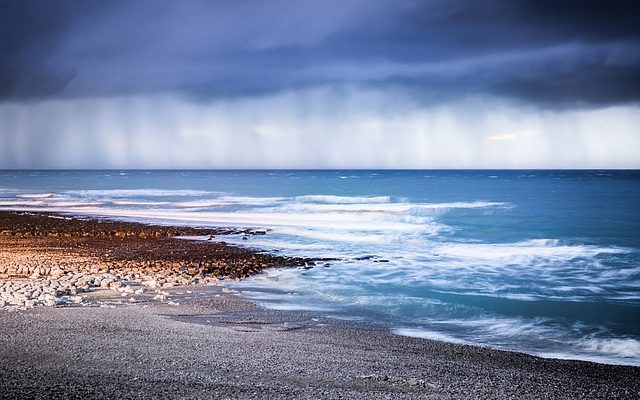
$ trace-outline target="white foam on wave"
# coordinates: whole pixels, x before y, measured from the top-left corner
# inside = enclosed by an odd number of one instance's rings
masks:
[[[0,206],[5,207],[40,207],[45,205],[46,203],[44,201],[26,200],[0,200]]]
[[[194,200],[192,201],[185,201],[172,203],[170,207],[187,208],[201,208],[218,207],[226,205],[225,203],[219,201],[211,200]]]
[[[477,208],[500,207],[511,207],[510,203],[498,202],[474,201],[472,202],[458,202],[438,203],[420,204],[416,205],[420,208],[435,209],[473,209]]]
[[[62,200],[63,201],[49,202],[44,202],[44,207],[50,207],[59,208],[64,210],[72,208],[83,207],[94,207],[99,206],[103,203],[99,202],[84,201]]]
[[[496,338],[530,337],[532,335],[536,335],[540,337],[550,337],[561,333],[552,327],[544,325],[547,320],[543,318],[526,319],[522,318],[512,318],[514,319],[491,317],[484,318],[439,320],[433,323],[436,325],[448,325],[474,330],[479,338],[487,339],[488,342]]]
[[[546,358],[585,360],[604,363],[630,365],[640,365],[640,343],[637,339],[625,337],[609,338],[589,338],[576,340],[564,335],[564,332],[548,327],[544,327],[537,323],[526,322],[521,320],[505,321],[493,319],[481,319],[468,321],[435,321],[430,324],[437,325],[454,323],[463,328],[482,328],[474,332],[474,340],[463,339],[458,336],[437,330],[421,328],[395,328],[390,331],[395,334],[451,343],[481,345],[504,350],[515,350]],[[496,345],[496,343],[521,343],[528,340],[534,335],[551,339],[557,345],[565,350],[544,351],[539,348],[525,346],[516,348],[512,345]]]
[[[628,252],[626,249],[588,245],[562,245],[558,239],[536,239],[510,243],[446,243],[435,247],[433,251],[447,257],[492,261],[502,261],[503,266],[512,263],[523,263],[534,258],[540,258],[564,260],[578,258],[590,258],[602,254],[618,254]]]
[[[589,351],[611,355],[618,357],[638,359],[640,362],[640,341],[632,338],[591,338],[578,343],[579,346]]]
[[[539,352],[525,352],[539,357],[551,359],[574,360],[596,362],[606,364],[619,365],[640,366],[640,360],[636,359],[628,359],[612,356],[589,354],[584,354],[568,352],[553,352],[541,351]]]
[[[168,206],[173,204],[169,202],[157,201],[131,200],[117,200],[115,201],[111,201],[111,204],[118,206]]]
[[[296,212],[313,212],[317,213],[328,212],[350,212],[355,213],[359,212],[396,213],[400,213],[409,211],[414,208],[419,207],[408,203],[403,203],[371,204],[363,203],[341,204],[288,204],[282,207],[284,210]]]
[[[19,194],[15,196],[19,198],[30,199],[41,199],[52,198],[56,196],[56,194],[52,193],[31,193],[27,194]]]
[[[319,239],[321,237],[325,240],[358,241],[357,233],[364,236],[384,236],[391,233],[418,233],[439,230],[439,225],[419,225],[402,222],[380,220],[378,221],[358,215],[345,215],[338,213],[306,214],[299,214],[268,212],[220,212],[206,211],[185,213],[180,211],[153,209],[136,210],[97,208],[90,209],[85,208],[71,211],[124,218],[147,219],[173,221],[179,221],[187,223],[199,223],[211,225],[248,226],[266,228],[273,228],[276,232]]]
[[[221,196],[216,199],[223,203],[228,204],[251,205],[269,205],[279,203],[288,199],[284,197],[261,197],[239,196]]]
[[[278,232],[288,235],[323,241],[340,242],[340,243],[381,244],[391,243],[400,240],[394,237],[383,235],[373,235],[360,232],[337,231],[337,230],[330,231],[302,229],[298,229],[290,227],[278,228]]]
[[[274,205],[286,199],[281,197],[257,197],[235,196],[220,196],[209,199],[203,199],[188,201],[183,201],[172,203],[172,206],[180,208],[199,208],[216,207],[232,205],[251,206],[259,206]]]
[[[325,195],[306,195],[304,196],[299,196],[295,197],[295,200],[301,202],[335,203],[336,204],[352,204],[356,203],[361,204],[366,204],[375,203],[377,204],[390,202],[390,196],[347,196]]]
[[[59,199],[52,201],[39,200],[35,198],[32,200],[0,200],[0,206],[20,211],[71,211],[81,207],[95,207],[101,205],[101,202],[76,201],[65,199]]]
[[[436,341],[452,343],[461,344],[469,344],[469,342],[456,338],[456,337],[439,332],[422,329],[408,328],[396,328],[392,329],[392,333],[402,336],[406,336],[432,340]]]
[[[252,236],[247,240],[243,240],[235,236],[223,239],[227,242],[239,244],[244,246],[255,247],[267,250],[288,250],[305,251],[311,255],[318,253],[309,253],[312,251],[321,251],[330,250],[333,248],[327,244],[315,243],[303,243],[293,242],[289,240],[273,240],[257,239],[258,236]]]
[[[423,211],[440,211],[452,209],[484,208],[500,206],[506,206],[506,203],[486,202],[462,202],[440,203],[367,203],[353,202],[355,203],[335,204],[312,204],[308,203],[304,204],[297,203],[286,204],[283,208],[287,210],[302,212],[368,212],[391,213],[405,213]]]
[[[159,189],[150,188],[148,189],[111,189],[99,190],[95,189],[85,190],[68,190],[64,192],[66,194],[83,197],[104,197],[108,198],[113,197],[162,197],[185,196],[202,196],[216,194],[216,192],[205,191],[201,190],[179,189],[175,190]]]
[[[336,311],[336,308],[324,307],[309,304],[299,303],[284,303],[264,302],[257,300],[258,305],[265,308],[274,310],[283,311],[308,311],[327,312]]]

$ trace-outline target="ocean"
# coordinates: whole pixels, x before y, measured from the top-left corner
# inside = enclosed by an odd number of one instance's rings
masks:
[[[51,211],[135,221],[198,226],[250,227],[268,230],[267,235],[218,237],[229,243],[285,255],[332,258],[311,268],[273,269],[231,285],[247,297],[268,308],[313,310],[333,317],[371,321],[399,334],[519,351],[547,357],[571,358],[640,366],[640,171],[582,170],[382,170],[126,171],[0,171],[0,210]]]

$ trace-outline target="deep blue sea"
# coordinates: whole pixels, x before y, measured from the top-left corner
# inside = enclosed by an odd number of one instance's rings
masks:
[[[203,226],[234,226],[270,229],[267,235],[248,238],[222,237],[228,242],[283,254],[339,259],[310,269],[274,269],[232,285],[267,308],[310,309],[332,316],[373,320],[400,334],[521,351],[538,355],[640,365],[640,171],[419,170],[403,171],[378,170],[314,171],[0,171],[0,209],[61,211],[74,214],[106,216],[119,219]]]

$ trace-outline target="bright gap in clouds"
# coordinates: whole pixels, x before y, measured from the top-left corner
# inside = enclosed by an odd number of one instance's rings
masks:
[[[52,100],[33,103],[1,103],[0,108],[0,168],[636,168],[640,167],[639,106],[632,105],[595,109],[547,111],[490,98],[473,98],[436,106],[420,106],[398,93],[352,89],[316,89],[276,94],[268,97],[207,102],[196,102],[176,96]]]

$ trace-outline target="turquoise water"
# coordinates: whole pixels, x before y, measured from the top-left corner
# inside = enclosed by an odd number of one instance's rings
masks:
[[[239,237],[225,237],[226,242],[291,255],[337,258],[328,265],[307,269],[282,269],[269,271],[233,285],[267,307],[286,309],[313,309],[330,315],[379,321],[397,333],[527,352],[540,355],[640,365],[640,171],[363,171],[0,171],[0,209],[59,211],[141,221],[208,226],[237,226],[270,229],[269,234],[243,240]]]

